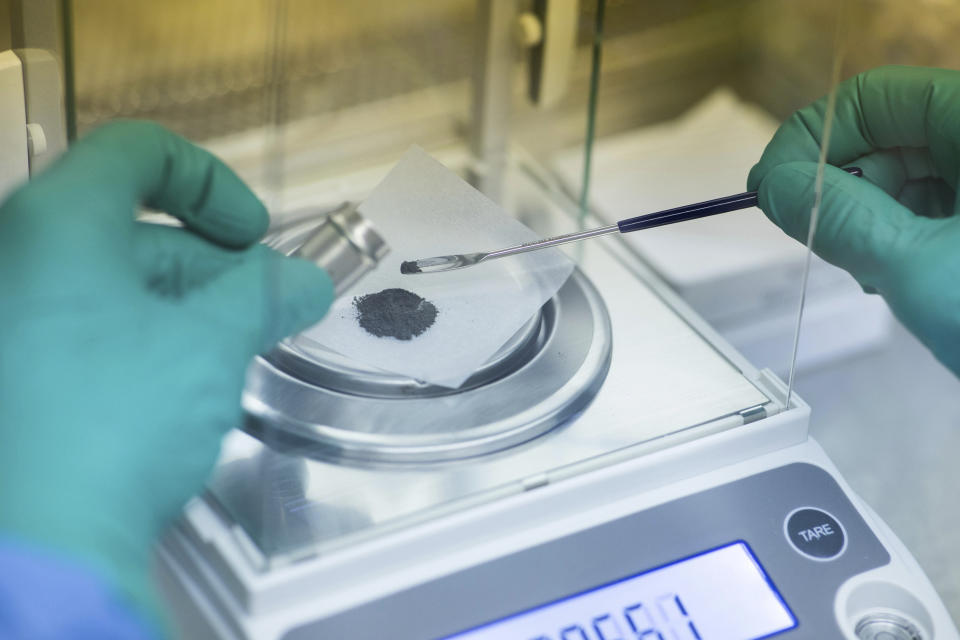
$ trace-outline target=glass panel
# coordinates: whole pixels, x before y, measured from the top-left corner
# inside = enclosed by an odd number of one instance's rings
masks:
[[[72,2],[77,124],[81,133],[119,116],[155,119],[218,153],[263,196],[274,218],[270,243],[288,250],[330,211],[362,202],[411,144],[418,144],[543,237],[744,191],[745,176],[783,117],[829,90],[837,2],[773,0],[606,1],[588,216],[580,210],[598,1],[551,2],[548,20],[537,19],[544,2],[231,0],[174,0],[151,5],[120,0]],[[760,211],[749,210],[612,239],[592,240],[570,251],[581,272],[462,389],[441,389],[328,354],[316,357],[291,343],[255,365],[247,392],[248,430],[231,434],[210,492],[272,562],[280,563],[415,521],[686,439],[744,423],[741,413],[762,405],[769,414],[781,409],[776,392],[763,385],[756,369],[717,340],[716,330],[757,364],[787,374],[805,250],[768,223]],[[890,61],[953,65],[949,27],[959,19],[953,4],[928,2],[917,12],[899,1],[847,3],[858,16],[842,75]],[[837,301],[855,287],[847,275],[815,261],[810,302],[834,320]],[[866,302],[843,315],[864,323],[883,311]],[[264,405],[284,416],[272,426],[256,410]],[[466,237],[459,252],[496,249],[472,245]]]
[[[82,131],[119,116],[151,117],[205,144],[225,158],[264,196],[275,218],[274,246],[285,248],[314,223],[301,212],[334,210],[343,200],[361,202],[409,144],[419,144],[482,189],[537,232],[546,235],[576,229],[579,170],[567,180],[562,162],[579,163],[583,152],[597,4],[553,6],[547,22],[570,30],[546,35],[572,49],[534,54],[516,42],[518,9],[534,11],[539,5],[475,2],[356,5],[294,1],[166,3],[162,12],[129,3],[102,1],[75,3],[77,122]],[[557,479],[608,463],[611,456],[634,455],[638,443],[649,449],[744,422],[737,412],[759,405],[776,405],[652,290],[642,284],[642,273],[622,245],[596,242],[576,252],[582,271],[472,380],[458,390],[435,388],[328,355],[303,352],[295,341],[254,366],[248,388],[249,435],[237,431],[229,437],[209,494],[237,521],[274,566],[450,510],[520,491],[536,476]],[[643,101],[639,89],[669,82],[656,60],[633,61],[635,49],[693,28],[685,43],[742,9],[741,3],[709,5],[715,16],[694,5],[679,12],[665,4],[610,3],[597,132],[608,137],[674,114],[708,91],[717,67],[736,57],[737,39],[733,35],[679,48],[680,63],[694,67],[694,53],[713,52],[711,69],[697,69],[679,94]],[[262,404],[287,416],[282,427],[263,419]],[[644,406],[642,415],[621,408],[628,395]],[[307,383],[296,390],[284,387],[291,372]],[[634,318],[644,317],[645,335],[631,336]],[[539,105],[530,102],[531,82],[537,86]],[[676,363],[667,376],[658,362]]]

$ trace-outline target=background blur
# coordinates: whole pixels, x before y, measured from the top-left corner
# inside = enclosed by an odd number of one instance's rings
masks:
[[[470,0],[368,0],[347,3],[328,0],[170,0],[158,4],[117,0],[73,1],[77,120],[81,131],[118,116],[155,119],[190,137],[201,140],[271,122],[268,92],[279,87],[284,97],[279,120],[295,120],[428,89],[449,88],[449,117],[465,117],[466,102],[456,100],[456,85],[465,85],[471,73],[474,2]],[[828,90],[837,0],[609,0],[606,16],[601,133],[609,133],[673,116],[717,85],[731,85],[781,118]],[[954,41],[960,29],[960,4],[952,0],[846,0],[854,20],[842,76],[883,64],[958,67],[960,57]],[[596,1],[582,0],[579,30],[580,49],[571,90],[560,109],[582,109],[589,72],[589,48]],[[566,140],[552,135],[551,142],[561,147]]]

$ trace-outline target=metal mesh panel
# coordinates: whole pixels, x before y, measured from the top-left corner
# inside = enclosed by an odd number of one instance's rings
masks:
[[[403,2],[374,0],[352,3],[306,0],[168,0],[161,4],[136,3],[125,0],[85,0],[74,3],[78,124],[82,131],[100,122],[118,117],[153,118],[193,138],[205,138],[265,124],[273,119],[269,92],[276,88],[280,103],[275,115],[281,122],[465,78],[470,71],[472,1],[466,0]]]
[[[288,121],[470,78],[472,69],[475,0],[362,0],[354,3],[325,0],[166,0],[162,3],[144,3],[125,0],[73,0],[78,124],[81,133],[100,122],[119,117],[153,118],[193,138],[204,139],[277,121]],[[628,36],[702,12],[729,7],[729,0],[647,0],[608,0],[608,38]],[[581,0],[580,44],[590,43],[596,0]],[[532,0],[516,0],[521,9]]]
[[[153,118],[191,137],[204,139],[277,121],[284,122],[468,79],[472,70],[474,0],[362,0],[354,3],[329,0],[167,0],[160,4],[124,0],[73,0],[78,124],[81,132],[100,122],[117,117]],[[832,35],[824,16],[832,14],[834,0],[797,3],[786,0],[607,0],[608,57],[604,72],[606,87],[613,83],[627,87],[642,85],[646,76],[669,75],[678,94],[703,94],[684,85],[700,69],[715,82],[729,81],[780,115],[823,92],[821,73]],[[860,34],[870,34],[851,49],[845,75],[873,65],[899,61],[954,67],[959,64],[952,38],[960,24],[960,4],[955,0],[918,0],[916,5],[898,0],[850,0],[850,10],[858,16]],[[580,44],[588,44],[597,0],[581,0]],[[633,108],[639,112],[662,111],[645,104],[652,99],[649,91]],[[584,76],[585,45],[574,77]],[[618,42],[633,49],[617,59]],[[736,8],[747,5],[757,9],[745,15]],[[657,69],[641,69],[656,57]],[[672,55],[667,51],[674,48],[693,51]],[[637,74],[624,73],[632,65],[638,68]],[[701,29],[712,14],[711,29]],[[668,41],[655,35],[670,32]],[[628,120],[635,125],[647,117]],[[521,7],[531,0],[516,0]]]

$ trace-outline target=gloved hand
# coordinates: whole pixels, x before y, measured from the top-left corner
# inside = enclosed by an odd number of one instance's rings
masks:
[[[0,208],[0,533],[78,559],[106,578],[149,615],[152,605],[147,573],[151,544],[203,485],[214,464],[223,434],[241,422],[240,398],[248,362],[280,339],[319,321],[333,299],[332,283],[323,271],[307,261],[287,258],[257,243],[269,223],[265,209],[239,178],[213,156],[156,125],[125,122],[105,126],[76,144],[53,167],[14,193]],[[134,222],[138,202],[170,213],[184,222],[184,229]]]
[[[839,85],[827,163],[821,209],[812,250],[826,260],[849,271],[866,291],[882,294],[897,317],[953,372],[960,376],[960,222],[956,193],[960,170],[960,72],[927,68],[885,67],[863,73]],[[823,132],[826,98],[796,112],[781,126],[748,177],[748,189],[759,191],[759,205],[769,218],[795,239],[806,242],[820,142]],[[856,178],[835,167],[860,166],[865,177]]]

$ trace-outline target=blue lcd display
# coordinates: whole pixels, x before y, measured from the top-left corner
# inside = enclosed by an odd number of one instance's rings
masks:
[[[795,628],[797,620],[746,543],[738,541],[721,547],[699,553],[638,574],[459,633],[443,640],[758,640]]]

